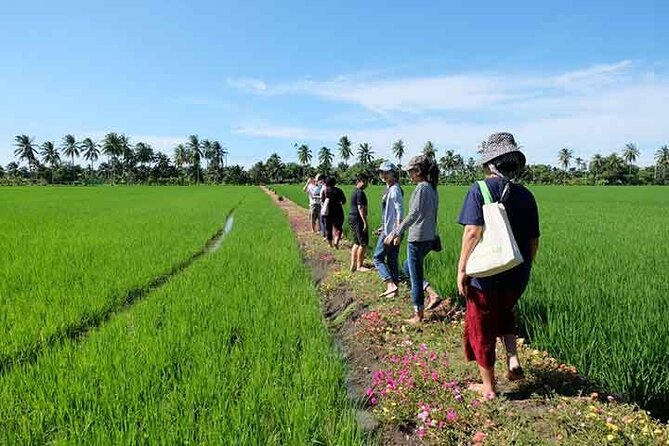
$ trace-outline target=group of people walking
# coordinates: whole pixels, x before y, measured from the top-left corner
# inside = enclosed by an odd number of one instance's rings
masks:
[[[524,375],[516,350],[515,306],[528,284],[532,263],[538,250],[539,220],[536,202],[531,192],[516,182],[525,167],[526,159],[510,133],[494,133],[482,145],[480,162],[486,179],[472,185],[466,195],[458,220],[464,228],[457,271],[458,292],[467,299],[464,333],[464,350],[468,360],[477,362],[483,383],[472,386],[487,398],[495,397],[494,369],[496,340],[500,337],[506,349],[507,378],[511,380],[523,379]],[[374,265],[386,288],[379,297],[397,297],[400,279],[399,254],[402,237],[407,237],[407,257],[402,269],[410,285],[414,314],[406,322],[417,325],[424,321],[426,312],[437,307],[442,299],[425,278],[424,259],[430,252],[442,250],[437,228],[439,201],[437,188],[439,168],[431,158],[419,155],[412,158],[404,169],[416,186],[411,196],[408,211],[404,213],[403,191],[399,183],[399,169],[393,164],[385,161],[379,168],[379,176],[386,186],[381,205],[381,226],[375,230],[378,237],[373,256]],[[467,276],[467,263],[472,252],[482,238],[485,228],[483,206],[490,201],[503,203],[515,241],[523,259],[522,263],[501,273],[477,278]],[[335,179],[317,177],[308,181],[304,188],[309,197],[312,231],[321,232],[331,246],[338,248],[343,230],[345,195],[336,185]],[[368,183],[365,177],[357,177],[355,189],[350,198],[349,221],[353,245],[351,251],[351,271],[370,271],[363,263],[369,239],[368,201],[364,191]]]

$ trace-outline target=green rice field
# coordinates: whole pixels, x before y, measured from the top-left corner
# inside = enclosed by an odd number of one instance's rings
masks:
[[[258,187],[135,188],[0,188],[0,209],[0,347],[3,363],[0,378],[0,444],[361,444],[363,440],[344,386],[344,368],[321,318],[318,296],[284,214]],[[223,228],[232,209],[235,222],[218,249],[203,253],[207,241]],[[138,289],[143,291],[133,300],[127,299]]]
[[[531,188],[539,204],[542,234],[540,250],[529,287],[519,305],[519,321],[534,346],[576,366],[586,376],[627,399],[641,403],[655,413],[669,414],[669,260],[669,196],[666,189],[657,187],[576,187],[538,186]],[[467,187],[442,187],[440,191],[439,227],[444,249],[441,253],[428,255],[426,274],[442,294],[456,295],[455,275],[462,231],[456,221]],[[381,186],[371,186],[367,191],[370,202],[371,228],[379,225]],[[307,199],[300,186],[275,186],[277,192],[306,207]],[[405,186],[405,200],[408,204],[412,186]],[[345,194],[350,195],[351,187],[344,187]]]

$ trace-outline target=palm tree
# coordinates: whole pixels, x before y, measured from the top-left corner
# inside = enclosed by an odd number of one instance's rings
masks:
[[[345,163],[348,163],[348,160],[352,157],[353,153],[351,147],[351,143],[348,137],[345,135],[340,138],[338,143],[339,153],[340,156]]]
[[[603,158],[600,153],[596,153],[592,158],[590,162],[589,170],[594,174],[596,181],[599,174],[602,170],[603,164]]]
[[[37,151],[34,144],[34,137],[30,137],[26,135],[17,135],[15,138],[15,142],[14,146],[17,147],[14,151],[14,155],[20,159],[18,160],[23,160],[27,162],[30,169],[34,171],[34,169],[37,163],[37,159],[36,157]]]
[[[72,134],[68,134],[63,138],[62,147],[62,152],[66,157],[70,157],[71,161],[71,166],[74,167],[74,158],[79,156],[79,147],[74,136]]]
[[[206,165],[205,170],[207,170],[209,165],[209,163],[212,158],[211,141],[207,139],[203,139],[200,144],[203,158],[205,159]]]
[[[190,135],[186,144],[187,149],[189,150],[191,154],[192,164],[195,168],[196,174],[196,184],[200,184],[200,163],[202,155],[202,147],[200,143],[199,139],[197,135]]]
[[[330,150],[324,146],[319,150],[319,160],[320,164],[318,169],[324,173],[329,174],[332,166],[332,162],[334,158],[334,156]]]
[[[573,157],[573,151],[568,148],[564,147],[566,148],[561,149],[558,154],[558,159],[560,164],[563,168],[565,171],[569,168],[571,161]]]
[[[402,139],[399,139],[398,141],[394,143],[392,147],[392,151],[395,157],[398,161],[398,165],[401,169],[402,163],[402,159],[405,153],[405,145]],[[401,170],[399,171],[400,175],[399,179],[397,180],[401,180]]]
[[[100,153],[99,145],[90,138],[85,138],[81,143],[82,150],[84,159],[90,162],[89,171],[90,175],[92,175],[93,169],[93,163],[98,160]]]
[[[656,164],[655,169],[655,176],[657,180],[658,174],[658,170],[661,170],[663,178],[667,169],[669,168],[669,148],[666,144],[658,149],[655,155]]]
[[[225,147],[223,147],[219,141],[213,141],[211,144],[211,152],[212,156],[211,159],[215,166],[220,169],[220,168],[224,167],[225,159],[227,155],[227,151]]]
[[[439,165],[445,176],[450,176],[455,169],[456,163],[455,152],[452,150],[446,150],[445,154],[439,160]]]
[[[60,163],[61,161],[58,149],[52,141],[47,141],[42,144],[40,154],[44,163],[49,165],[51,170],[51,184],[54,184],[54,173],[56,168]]]
[[[130,138],[124,134],[119,135],[119,141],[122,157],[123,155],[123,163],[125,172],[126,182],[132,182],[132,173],[136,164],[136,159],[130,142]]]
[[[186,148],[183,144],[180,144],[175,147],[174,152],[174,162],[176,167],[180,170],[182,170],[184,166],[188,165],[190,161],[188,152]]]
[[[632,171],[632,163],[634,163],[640,154],[639,150],[634,143],[627,143],[624,148],[622,153],[622,157],[628,165],[629,169],[630,175]]]
[[[135,146],[135,159],[143,166],[151,163],[154,159],[154,153],[153,149],[150,145],[143,142],[138,142]]]
[[[269,176],[269,180],[273,183],[277,183],[281,182],[283,175],[283,171],[284,165],[281,158],[277,153],[272,153],[265,164],[266,170]]]
[[[115,174],[119,163],[118,159],[123,153],[123,141],[120,135],[114,132],[110,132],[105,135],[102,145],[102,153],[108,157],[108,163],[110,166],[110,170],[112,174],[115,183]]]
[[[298,160],[304,167],[307,167],[310,163],[312,159],[312,154],[310,149],[308,145],[304,144],[302,144],[297,148]],[[297,146],[297,144],[294,145]]]
[[[366,165],[371,164],[373,160],[373,153],[372,148],[369,143],[360,143],[358,150],[358,159],[361,164]]]
[[[432,142],[428,141],[425,145],[423,149],[423,155],[427,158],[432,161],[436,161],[436,151]]]

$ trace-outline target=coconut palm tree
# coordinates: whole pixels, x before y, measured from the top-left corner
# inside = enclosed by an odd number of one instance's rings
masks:
[[[394,143],[392,147],[392,151],[395,157],[398,161],[398,165],[401,169],[402,163],[402,159],[405,153],[405,145],[402,139],[399,139],[398,141]],[[399,171],[400,177],[397,179],[401,180],[401,170]]]
[[[116,179],[115,177],[118,169],[119,158],[123,153],[123,141],[120,135],[115,132],[110,132],[105,135],[102,144],[102,153],[108,157],[108,162],[112,176],[112,179],[115,183]]]
[[[425,157],[432,161],[436,161],[436,151],[432,142],[428,140],[424,147],[422,152]]]
[[[312,159],[312,154],[310,149],[307,144],[303,144],[297,147],[298,161],[306,168],[310,163]]]
[[[348,163],[348,161],[353,155],[351,147],[351,143],[348,137],[345,135],[340,138],[338,145],[339,154],[342,160],[346,163]]]
[[[81,143],[81,147],[84,159],[90,163],[89,168],[89,174],[92,175],[93,169],[93,163],[98,160],[100,153],[99,145],[90,138],[85,138]]]
[[[63,137],[62,144],[62,153],[67,157],[71,158],[71,166],[74,167],[74,158],[79,156],[79,147],[74,136],[72,134],[68,134]]]
[[[597,153],[591,158],[591,160],[589,165],[589,169],[594,175],[596,181],[598,176],[601,172],[603,167],[603,158],[601,154]]]
[[[212,158],[211,141],[207,139],[203,139],[200,144],[202,153],[202,157],[205,159],[206,167],[205,165],[205,170],[207,170],[211,159]]]
[[[662,177],[664,178],[667,169],[669,169],[669,147],[666,145],[660,147],[655,154],[656,165],[655,166],[655,178],[657,179],[658,175],[658,171],[662,171]]]
[[[26,161],[31,171],[34,171],[37,164],[37,157],[36,159],[37,151],[34,142],[34,137],[30,137],[26,135],[16,135],[14,147],[15,145],[14,155],[20,160]]]
[[[628,165],[630,175],[632,172],[632,164],[636,161],[640,154],[639,150],[634,143],[627,143],[624,148],[622,154],[622,158]]]
[[[51,174],[51,184],[54,184],[54,175],[56,167],[60,164],[61,161],[58,149],[55,145],[53,141],[47,141],[42,144],[40,154],[42,158],[42,162],[50,166]]]
[[[281,158],[277,153],[272,153],[265,163],[265,168],[267,173],[269,177],[270,182],[275,183],[279,183],[282,181],[284,165]]]
[[[130,142],[130,138],[124,134],[119,135],[119,141],[121,152],[123,158],[123,162],[124,174],[127,182],[133,182],[133,176],[132,174],[135,167],[137,161],[132,146]]]
[[[201,144],[197,135],[190,135],[186,144],[187,149],[191,152],[191,165],[195,168],[196,178],[196,184],[200,184],[200,164],[202,156],[202,148]]]
[[[373,155],[374,153],[370,144],[368,143],[360,143],[358,150],[358,159],[360,163],[364,165],[368,165],[372,163],[373,159]]]
[[[144,166],[153,162],[154,158],[154,153],[153,148],[149,144],[142,142],[138,142],[135,146],[135,158],[140,165]]]
[[[323,146],[319,151],[319,160],[320,164],[319,166],[319,170],[324,173],[329,174],[331,170],[334,157],[332,153],[327,147]]]
[[[190,161],[188,152],[186,148],[183,144],[180,144],[175,147],[174,152],[174,162],[176,167],[181,171],[183,170],[184,166],[188,165]]]
[[[565,148],[561,149],[558,154],[558,159],[560,164],[563,168],[565,171],[569,168],[571,161],[573,158],[573,152],[571,149],[565,147]]]
[[[221,145],[219,141],[216,140],[211,143],[211,151],[212,157],[211,159],[215,166],[219,169],[223,167],[225,162],[225,157],[227,156],[227,152],[225,147]]]

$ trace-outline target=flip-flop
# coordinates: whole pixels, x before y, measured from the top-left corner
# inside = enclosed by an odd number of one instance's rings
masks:
[[[439,297],[438,297],[424,308],[426,309],[424,310],[429,311],[435,309],[442,301],[443,303],[443,298]]]
[[[506,374],[506,378],[510,381],[518,381],[524,379],[525,377],[524,371],[522,367],[518,367],[513,369],[508,370]]]
[[[399,291],[399,289],[397,288],[393,290],[388,290],[380,294],[379,297],[396,297]]]

